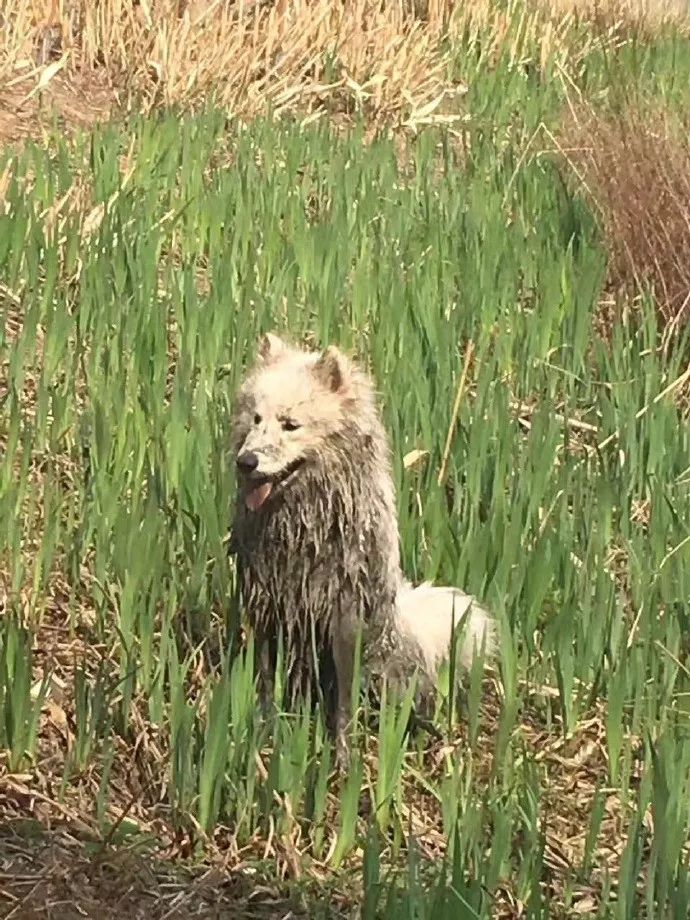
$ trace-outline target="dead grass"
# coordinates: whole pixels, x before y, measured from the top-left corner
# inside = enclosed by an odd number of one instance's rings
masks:
[[[48,832],[34,821],[8,821],[0,831],[0,913],[9,920],[78,920],[85,917],[103,920],[144,920],[231,917],[235,920],[267,920],[278,917],[301,918],[310,916],[308,909],[283,896],[279,886],[259,885],[255,875],[243,871],[228,872],[215,865],[190,869],[154,856],[134,846],[114,848],[94,841],[87,847],[68,822],[63,821]],[[0,801],[7,796],[7,789],[0,790]]]
[[[55,112],[65,125],[95,122],[115,109],[134,107],[145,110],[159,105],[192,107],[211,97],[234,114],[247,119],[266,111],[298,110],[308,116],[365,114],[372,120],[411,126],[458,117],[463,86],[450,79],[448,47],[458,35],[480,37],[488,55],[507,48],[517,57],[532,41],[543,59],[555,51],[577,56],[579,50],[569,47],[569,26],[577,19],[604,26],[607,31],[658,25],[670,18],[683,25],[690,17],[682,4],[620,0],[582,4],[567,0],[551,4],[513,0],[501,8],[490,0],[461,3],[448,0],[177,0],[4,0],[0,42],[0,137],[15,139],[36,133],[45,113]]]
[[[212,96],[232,113],[247,118],[268,110],[300,109],[304,113],[365,111],[387,119],[426,117],[443,106],[456,88],[447,80],[448,58],[441,41],[451,26],[453,4],[447,0],[430,1],[421,17],[410,5],[359,0],[348,4],[326,0],[279,0],[275,2],[221,2],[164,0],[96,3],[85,0],[8,0],[5,17],[12,25],[0,39],[0,84],[7,87],[3,108],[30,116],[36,112],[38,85],[60,110],[64,78],[95,79],[100,89],[109,86],[111,107],[135,99],[144,110],[159,105],[193,106]],[[17,131],[11,117],[3,133],[9,135]],[[74,88],[84,93],[83,82]]]
[[[589,20],[604,23],[620,22],[628,28],[632,27],[653,30],[671,24],[684,29],[690,28],[690,7],[686,0],[551,0],[545,7],[555,14],[574,14],[585,21]]]
[[[577,176],[601,217],[609,251],[609,284],[613,292],[634,295],[647,286],[652,286],[664,323],[670,331],[684,324],[690,316],[690,145],[682,128],[662,113],[643,112],[630,108],[616,117],[591,114],[577,120],[564,130],[563,148]]]

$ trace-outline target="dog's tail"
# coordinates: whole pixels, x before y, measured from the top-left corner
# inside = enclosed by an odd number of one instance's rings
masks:
[[[445,587],[424,583],[415,588],[405,581],[398,590],[397,603],[398,628],[404,640],[415,644],[421,652],[429,674],[435,674],[443,661],[449,658],[452,641],[457,629],[463,631],[457,647],[457,664],[464,669],[470,669],[474,656],[484,650],[485,662],[495,654],[497,642],[496,624],[489,613],[471,596],[454,587]]]

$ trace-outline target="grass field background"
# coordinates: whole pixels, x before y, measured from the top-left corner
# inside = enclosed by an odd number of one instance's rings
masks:
[[[531,917],[686,918],[690,901],[690,736],[688,729],[690,590],[690,430],[686,415],[690,378],[685,323],[690,251],[686,110],[690,95],[690,44],[681,26],[562,17],[547,36],[519,5],[495,3],[477,27],[438,32],[444,85],[456,87],[451,108],[363,107],[346,113],[325,93],[317,109],[283,106],[280,117],[231,118],[217,98],[195,111],[148,110],[68,137],[45,121],[40,140],[6,148],[0,166],[0,303],[4,316],[0,424],[0,787],[2,890],[8,916],[168,916]],[[266,724],[257,711],[251,657],[235,634],[242,621],[227,544],[234,475],[228,435],[233,395],[261,332],[272,329],[313,346],[335,342],[361,359],[375,376],[393,449],[404,566],[408,576],[462,586],[485,600],[502,624],[502,643],[494,671],[465,675],[457,707],[440,699],[435,736],[403,734],[409,703],[388,701],[358,729],[354,767],[344,779],[332,773],[332,749],[318,714],[287,712]]]

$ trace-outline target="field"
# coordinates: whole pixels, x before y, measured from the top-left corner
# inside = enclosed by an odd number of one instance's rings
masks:
[[[102,67],[122,74],[128,51],[105,16],[32,72],[21,70],[22,30],[3,39],[0,75],[19,67],[20,106],[8,81],[0,104],[0,306],[3,317],[0,359],[0,915],[9,918],[211,917],[612,918],[687,918],[690,900],[690,372],[686,317],[690,295],[690,31],[679,3],[670,22],[599,7],[577,18],[565,6],[479,1],[454,20],[444,3],[429,4],[426,17],[375,4],[394,32],[357,54],[354,24],[339,58],[326,24],[310,46],[320,70],[307,70],[296,50],[288,77],[222,84],[187,61],[157,77],[139,59],[127,88],[138,114],[95,66],[100,41],[111,40]],[[227,544],[235,478],[228,433],[234,392],[263,330],[315,345],[335,342],[364,362],[376,378],[393,447],[404,568],[409,578],[459,585],[483,599],[501,623],[502,642],[495,668],[462,676],[457,699],[442,680],[434,732],[405,733],[410,701],[361,702],[352,770],[339,778],[319,712],[285,712],[266,722],[257,709],[254,672]],[[89,124],[45,108],[94,91],[114,117]],[[269,9],[241,34],[275,42],[293,32]],[[373,52],[387,58],[377,79]]]

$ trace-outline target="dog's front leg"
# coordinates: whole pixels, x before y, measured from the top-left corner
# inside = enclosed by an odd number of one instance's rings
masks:
[[[274,671],[271,656],[270,646],[268,640],[264,640],[261,645],[259,661],[260,685],[260,702],[263,716],[267,717],[271,710],[272,705],[274,701]]]
[[[349,766],[350,756],[348,733],[351,713],[351,698],[354,670],[355,644],[354,637],[343,630],[336,630],[333,639],[333,656],[336,674],[337,690],[336,729],[336,762],[340,772],[346,772]]]

